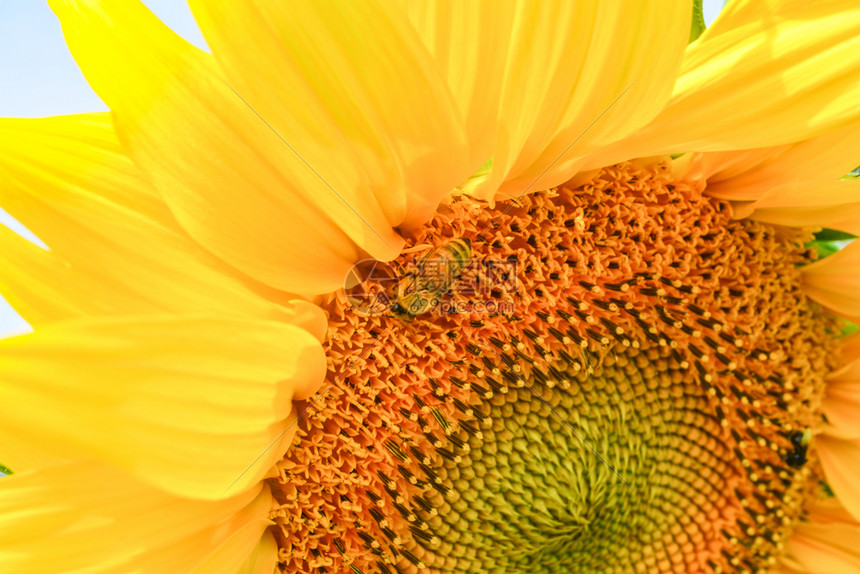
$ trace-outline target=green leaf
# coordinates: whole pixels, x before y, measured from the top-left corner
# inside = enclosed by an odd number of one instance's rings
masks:
[[[816,241],[805,243],[805,247],[816,250],[817,256],[817,260],[820,260],[830,256],[837,252],[841,249],[841,245],[839,243],[827,241]]]
[[[1,463],[0,464],[0,473],[4,474],[9,475],[13,474],[13,471],[6,466]]]
[[[493,162],[492,156],[482,167],[478,169],[478,171],[470,177],[476,177],[484,175],[488,173],[492,170]]]
[[[841,328],[840,336],[844,337],[860,331],[860,327],[854,323],[845,319],[842,319],[842,330]]]
[[[831,229],[823,229],[815,234],[815,242],[824,242],[841,241],[854,239],[858,236],[845,232]]]
[[[693,14],[689,42],[690,44],[694,41],[705,31],[706,27],[704,19],[703,6],[703,0],[693,0]]]

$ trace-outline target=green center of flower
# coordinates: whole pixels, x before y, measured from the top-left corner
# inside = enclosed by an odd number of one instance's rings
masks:
[[[483,439],[472,437],[460,463],[442,459],[437,475],[453,488],[451,495],[430,497],[439,514],[428,522],[439,542],[414,553],[435,572],[631,572],[641,565],[649,569],[694,571],[701,566],[697,548],[719,537],[719,528],[731,527],[719,512],[729,485],[731,452],[721,439],[721,427],[714,416],[708,416],[709,402],[703,390],[673,363],[668,347],[643,350],[628,349],[621,355],[610,353],[593,372],[568,373],[571,385],[565,389],[535,382],[484,402],[493,423],[483,430]]]
[[[835,324],[800,293],[797,266],[815,257],[803,248],[804,234],[731,219],[728,205],[703,196],[703,183],[673,175],[670,163],[637,168],[629,164],[605,169],[588,180],[491,208],[462,198],[443,208],[412,242],[437,248],[428,259],[404,255],[399,264],[407,286],[389,290],[392,311],[363,317],[340,295],[330,301],[330,384],[308,402],[297,441],[280,465],[273,489],[280,505],[276,530],[285,572],[595,572],[758,571],[773,563],[801,512],[804,499],[817,488],[819,474],[809,437],[819,426],[823,377],[833,365]],[[414,301],[418,294],[434,294],[439,301],[402,314],[393,304]],[[434,257],[449,275],[434,289],[426,277]],[[451,244],[462,259],[452,266]]]

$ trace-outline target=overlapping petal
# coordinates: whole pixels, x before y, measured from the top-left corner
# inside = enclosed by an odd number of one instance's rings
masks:
[[[631,138],[602,152],[589,162],[592,168],[635,157],[682,151],[712,151],[748,149],[782,145],[812,138],[857,122],[860,118],[858,72],[860,68],[860,6],[852,0],[834,0],[812,3],[801,0],[735,0],[727,5],[714,23],[687,51],[673,95],[666,107],[649,125]]]
[[[306,398],[321,386],[326,368],[323,352],[317,338],[301,328],[277,322],[234,318],[179,316],[74,321],[40,328],[34,333],[0,341],[0,393],[6,406],[0,427],[22,445],[50,453],[79,458],[98,457],[172,493],[194,498],[218,499],[249,488],[258,482],[284,453],[296,430],[293,398]]]
[[[349,0],[282,3],[254,0],[238,3],[227,0],[191,0],[190,5],[204,35],[228,81],[289,143],[295,147],[314,169],[348,200],[352,208],[375,217],[367,222],[378,227],[414,227],[429,220],[442,198],[483,163],[485,158],[468,162],[465,133],[455,104],[437,68],[400,11],[383,1],[354,2]],[[354,237],[366,234],[368,229],[343,209],[343,215],[336,219]],[[256,49],[250,52],[247,47],[252,41]]]
[[[785,554],[780,567],[774,571],[783,574],[835,574],[860,574],[860,550],[855,542],[860,531],[860,523],[848,513],[844,509],[835,498],[816,500],[807,510],[808,514],[807,519],[799,524],[786,543]]]
[[[62,22],[68,43],[89,82],[112,109],[121,136],[132,156],[164,196],[181,223],[195,239],[233,265],[269,285],[292,292],[319,293],[336,289],[363,249],[379,259],[391,259],[404,245],[394,226],[414,226],[430,217],[439,200],[470,173],[465,161],[465,139],[453,102],[429,63],[429,58],[382,7],[373,3],[301,3],[277,9],[274,4],[232,3],[230,27],[219,24],[224,6],[198,3],[195,8],[216,58],[199,51],[175,36],[139,3],[110,0],[56,0],[51,3]],[[243,43],[252,35],[255,47],[250,53]]]
[[[833,181],[842,177],[856,166],[860,157],[860,138],[856,137],[860,125],[850,125],[794,144],[746,150],[703,153],[703,170],[708,182],[707,194],[724,199],[738,201],[748,201],[757,200],[775,188],[787,184],[806,181]]]
[[[295,433],[293,401],[316,390],[326,369],[319,344],[325,326],[318,309],[304,303],[289,308],[287,323],[253,319],[155,316],[48,324],[68,317],[163,311],[212,311],[263,317],[273,308],[255,296],[264,289],[192,245],[173,220],[206,249],[270,289],[315,294],[338,288],[350,264],[366,252],[383,260],[395,256],[404,244],[398,230],[423,224],[450,190],[492,156],[492,171],[471,190],[481,197],[510,196],[564,182],[578,169],[628,157],[682,150],[716,150],[781,145],[824,133],[860,117],[846,102],[860,94],[847,78],[860,61],[845,56],[858,47],[849,4],[832,0],[818,14],[799,2],[736,1],[718,26],[688,50],[681,80],[664,112],[686,42],[690,14],[687,1],[410,5],[412,29],[401,10],[376,1],[279,4],[261,1],[191,0],[213,56],[197,51],[167,31],[135,0],[52,0],[73,51],[91,83],[112,109],[129,161],[123,158],[106,122],[89,117],[81,125],[95,134],[80,153],[59,143],[57,156],[41,138],[8,162],[21,212],[11,211],[52,245],[48,253],[0,230],[0,242],[14,268],[0,284],[40,326],[36,333],[0,342],[0,394],[21,409],[0,422],[24,444],[72,456],[104,458],[113,468],[62,467],[72,475],[75,500],[46,508],[34,500],[59,483],[53,469],[16,478],[0,534],[13,542],[0,563],[19,570],[41,559],[27,533],[44,521],[64,535],[61,548],[81,542],[71,567],[91,559],[107,569],[133,561],[141,571],[272,572],[276,558],[274,539],[266,532],[269,497],[258,485]],[[818,225],[854,231],[860,207],[842,182],[773,183],[772,167],[823,144],[816,142],[748,152],[712,179],[714,192],[734,173],[748,184],[732,199],[755,199],[753,218],[782,225]],[[851,469],[860,463],[856,426],[846,422],[858,401],[849,385],[827,391],[845,410],[824,406],[838,432],[816,438],[827,478],[855,518],[860,515]],[[823,521],[792,539],[790,568],[848,572],[859,564],[848,534],[857,528]],[[803,268],[806,292],[831,310],[859,318],[855,249]],[[147,513],[124,499],[190,515],[190,525],[156,533]],[[483,40],[461,55],[451,48],[477,30]],[[144,260],[132,247],[149,236],[159,240]],[[30,295],[22,269],[38,269],[43,277]],[[104,243],[110,247],[95,261],[81,256]],[[225,501],[175,501],[152,487],[185,497]],[[127,528],[122,518],[143,513],[145,523]],[[151,184],[161,195],[124,194]],[[139,546],[123,547],[115,537],[134,537]],[[783,96],[778,110],[762,92]],[[111,172],[101,180],[92,175],[105,164]],[[93,490],[110,477],[120,486]],[[829,38],[809,33],[827,25]],[[121,549],[102,550],[103,537]],[[808,106],[831,103],[818,114]],[[725,106],[740,110],[726,119]]]
[[[860,337],[853,335],[844,339],[843,350],[844,365],[829,376],[822,407],[827,423],[821,435],[815,439],[817,452],[828,483],[854,523],[853,529],[841,528],[847,534],[853,532],[850,544],[845,545],[833,555],[840,558],[847,548],[852,550],[855,569],[860,572],[860,558],[855,549],[854,540],[860,531],[860,493],[856,486],[856,472],[860,465],[860,403]],[[817,542],[824,543],[824,539],[820,536]]]
[[[852,243],[840,251],[824,259],[802,267],[803,287],[805,293],[835,313],[849,319],[860,318],[860,299],[856,296],[860,290],[860,244]]]
[[[272,572],[277,554],[271,545],[261,546],[272,501],[268,488],[259,484],[223,501],[196,501],[176,497],[146,485],[114,469],[91,462],[78,462],[4,478],[0,492],[0,571],[33,574],[52,574],[59,571],[93,573],[138,572],[142,574],[161,574],[167,572],[196,572],[210,574],[237,574],[241,572]],[[251,570],[246,565],[256,563],[270,568]]]
[[[488,177],[470,188],[471,193],[490,199],[498,190],[502,195],[515,196],[530,190],[545,189],[571,178],[583,156],[635,132],[658,113],[671,94],[689,34],[691,11],[689,2],[620,2],[612,1],[560,2],[505,2],[482,9],[471,3],[449,3],[430,10],[424,2],[411,10],[413,23],[444,68],[471,130],[487,127],[496,134],[492,149],[493,167]],[[485,39],[493,55],[474,50],[462,55],[447,47],[449,42],[466,41],[473,37]],[[486,134],[469,135],[481,152],[486,144]],[[479,92],[472,81],[477,77],[487,86]],[[489,114],[496,111],[495,126],[490,125]]]
[[[860,440],[835,438],[831,436],[822,435],[815,438],[817,451],[827,482],[841,503],[856,521],[860,521],[860,493],[856,486],[856,472],[860,465]]]
[[[429,52],[452,93],[465,124],[468,137],[469,155],[480,167],[493,155],[498,127],[500,99],[518,3],[512,0],[502,0],[491,2],[464,2],[456,0],[401,0],[400,4]]]
[[[836,438],[849,439],[860,439],[860,336],[855,334],[844,338],[842,342],[843,365],[827,377],[827,384],[824,397],[822,401],[822,410],[826,418],[827,424],[824,428],[825,433]]]
[[[813,180],[781,185],[772,188],[757,200],[736,210],[736,216],[744,216],[759,221],[783,226],[829,228],[860,235],[860,182],[855,181],[825,180]]]
[[[68,462],[68,458],[47,452],[36,450],[20,443],[15,436],[3,433],[0,437],[0,462],[14,473],[25,472],[29,470],[40,469]]]
[[[263,288],[214,257],[183,232],[165,204],[122,151],[108,114],[88,114],[40,119],[1,119],[0,129],[0,205],[50,246],[48,253],[4,228],[0,229],[0,291],[26,320],[35,325],[47,321],[83,316],[155,312],[213,312],[269,317],[277,316],[283,312],[259,295]]]
[[[102,283],[90,281],[80,274],[75,274],[67,263],[54,253],[40,248],[4,226],[0,225],[0,293],[21,316],[33,326],[68,318],[102,314],[108,311],[121,312],[132,307],[140,298],[125,292],[102,292]]]

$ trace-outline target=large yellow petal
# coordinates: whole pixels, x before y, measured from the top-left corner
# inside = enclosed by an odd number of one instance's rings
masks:
[[[855,242],[834,254],[824,259],[802,267],[801,270],[803,283],[802,287],[805,293],[832,311],[848,319],[860,318],[860,298],[856,297],[860,289],[860,243]]]
[[[249,487],[261,479],[284,453],[296,429],[293,398],[306,398],[322,384],[326,367],[322,347],[314,336],[295,326],[269,321],[183,316],[80,321],[49,325],[31,334],[0,340],[0,394],[4,408],[0,429],[35,449],[73,457],[97,456],[138,476],[142,480],[185,497],[217,499]]]
[[[469,157],[477,161],[478,167],[484,164],[493,154],[498,125],[500,99],[516,10],[516,2],[512,0],[500,0],[489,2],[450,0],[401,0],[401,4],[447,82],[465,122],[469,143]]]
[[[267,529],[271,523],[264,513],[258,511],[256,520],[249,521],[233,531],[210,555],[192,570],[188,574],[271,574],[276,571],[276,564],[278,560],[278,549],[274,537]]]
[[[713,196],[734,201],[757,200],[775,187],[790,183],[815,180],[822,181],[837,180],[856,167],[860,157],[860,140],[857,136],[860,125],[849,125],[817,137],[786,145],[737,151],[709,152],[703,154],[703,169],[708,181],[707,193]]]
[[[42,249],[4,226],[0,226],[0,291],[16,311],[32,324],[38,326],[65,319],[143,313],[209,311],[273,319],[301,327],[322,341],[325,335],[327,322],[324,312],[316,305],[298,299],[286,300],[285,294],[264,293],[280,303],[271,304],[260,294],[242,286],[237,280],[218,272],[219,265],[215,261],[210,268],[209,257],[196,258],[192,242],[186,238],[190,250],[164,248],[162,261],[150,259],[145,251],[137,248],[145,238],[137,235],[137,241],[126,244],[103,243],[100,253],[117,251],[129,259],[114,266],[106,259],[104,268],[91,268],[85,261],[89,252],[68,253],[74,264],[62,258],[55,252]],[[130,283],[122,271],[135,260],[152,268],[136,270],[139,283]],[[85,235],[91,231],[98,238],[97,228],[80,231]],[[165,276],[158,276],[159,270],[166,272]],[[67,240],[74,242],[74,234]],[[153,242],[159,237],[154,233]],[[93,201],[97,205],[106,203]]]
[[[82,274],[75,275],[70,266],[54,253],[40,248],[4,226],[0,225],[0,292],[12,307],[29,323],[36,326],[52,321],[76,317],[103,314],[106,309],[112,310],[131,309],[140,299],[135,293],[124,290],[102,290],[103,284],[98,281],[88,281]]]
[[[19,473],[31,470],[44,468],[68,462],[68,458],[47,452],[35,450],[31,447],[20,444],[16,437],[3,433],[0,437],[0,462],[14,473]]]
[[[841,339],[843,366],[828,375],[825,395],[822,401],[822,409],[828,424],[823,428],[825,433],[836,438],[855,439],[860,439],[860,336],[856,334]]]
[[[361,248],[380,258],[392,258],[404,244],[379,206],[367,200],[378,180],[369,179],[362,166],[346,154],[354,151],[365,161],[377,152],[365,150],[359,141],[351,148],[353,133],[342,134],[327,117],[319,115],[320,105],[302,108],[309,100],[298,85],[294,101],[285,102],[295,120],[287,129],[279,123],[269,125],[266,116],[253,109],[262,105],[250,94],[248,104],[233,90],[212,56],[187,44],[162,24],[136,0],[52,0],[51,4],[60,19],[68,43],[87,80],[113,111],[118,132],[129,153],[164,197],[182,226],[200,243],[232,265],[264,283],[293,293],[325,293],[340,287],[351,264],[360,257]],[[265,50],[257,47],[250,51],[261,57]],[[288,71],[268,70],[275,75]]]
[[[0,484],[0,570],[11,573],[48,574],[59,572],[85,572],[89,574],[113,574],[117,572],[148,574],[203,572],[210,574],[238,574],[244,563],[259,551],[272,501],[268,488],[259,483],[224,501],[194,501],[175,497],[146,485],[114,469],[87,461],[4,478]],[[263,549],[270,561],[276,553],[270,546]],[[219,557],[218,563],[208,559],[215,555]]]
[[[836,498],[815,501],[807,510],[808,519],[800,522],[787,540],[782,561],[784,568],[774,571],[785,573],[832,574],[860,574],[860,550],[857,546],[857,538],[860,534],[860,523],[844,510]]]
[[[206,40],[231,86],[282,136],[358,211],[394,245],[389,228],[412,228],[430,219],[442,198],[483,164],[486,158],[469,159],[465,136],[458,110],[436,66],[401,11],[384,0],[331,0],[324,2],[305,1],[285,3],[256,0],[190,0],[191,7]],[[367,235],[367,226],[343,209],[342,202],[322,202],[328,212],[337,206],[343,215],[336,218],[353,238]],[[391,250],[366,241],[360,243],[375,255],[391,254]]]
[[[256,546],[252,551],[246,562],[240,568],[235,574],[270,574],[275,571],[277,560],[278,562],[278,546],[271,531],[265,531]],[[243,534],[247,534],[247,529],[243,529]]]
[[[747,217],[762,222],[787,226],[829,228],[860,235],[860,181],[830,181],[814,180],[787,184],[772,188],[759,199],[744,208],[751,212]]]
[[[824,432],[832,437],[847,439],[860,439],[860,379],[852,384],[829,384],[824,398],[822,402],[822,411],[826,416],[828,425],[824,427]]]
[[[860,492],[857,488],[856,477],[857,468],[860,468],[860,441],[856,440],[841,439],[825,435],[821,435],[815,438],[817,451],[825,476],[825,480],[845,508],[856,520],[860,521]]]
[[[208,265],[209,256],[197,259],[193,248],[188,253],[164,247],[162,260],[151,259],[145,251],[138,248],[145,238],[137,236],[138,241],[127,244],[102,244],[99,253],[118,252],[128,258],[114,266],[106,259],[104,267],[94,268],[85,262],[88,251],[69,253],[72,263],[64,259],[52,250],[44,250],[5,227],[0,225],[0,291],[14,309],[35,327],[65,319],[143,313],[208,311],[272,319],[299,326],[323,341],[328,321],[323,311],[315,305],[298,299],[289,300],[281,293],[258,294],[228,275],[218,273],[219,264]],[[122,271],[136,260],[151,267],[135,270],[140,281],[132,283]],[[278,304],[269,303],[264,295],[276,300]],[[153,243],[159,237],[152,235]],[[68,240],[74,242],[74,234]]]
[[[213,312],[263,316],[276,314],[276,308],[257,293],[261,288],[201,248],[179,226],[165,204],[122,151],[107,113],[37,119],[0,119],[0,205],[50,246],[50,254],[0,228],[0,291],[25,319],[36,325],[44,321],[84,315],[157,312]]]
[[[683,151],[713,151],[756,148],[781,145],[811,138],[860,120],[860,81],[860,5],[854,0],[831,0],[819,2],[800,0],[735,0],[728,3],[714,24],[688,49],[671,101],[654,121],[630,139],[601,154],[588,167],[596,167],[635,157]]]
[[[482,66],[503,66],[504,76],[498,114],[499,129],[493,155],[493,170],[484,185],[476,190],[479,195],[490,197],[501,183],[500,194],[507,196],[517,196],[529,190],[545,189],[570,179],[584,156],[636,132],[661,110],[671,94],[688,39],[692,10],[689,2],[657,0],[634,2],[595,0],[579,3],[560,0],[555,2],[518,2],[507,48]],[[478,15],[463,10],[463,17]]]

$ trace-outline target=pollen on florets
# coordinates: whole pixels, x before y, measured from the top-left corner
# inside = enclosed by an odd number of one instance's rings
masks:
[[[666,163],[642,167],[626,164],[603,169],[586,182],[497,204],[493,209],[462,196],[440,209],[435,219],[409,239],[413,245],[438,246],[455,238],[469,238],[473,260],[515,262],[514,278],[477,294],[448,290],[446,300],[466,303],[478,296],[512,302],[511,307],[449,306],[457,312],[421,314],[409,323],[383,313],[371,316],[354,313],[341,293],[328,301],[330,379],[322,396],[309,399],[295,444],[281,463],[272,487],[279,504],[275,528],[284,572],[629,572],[762,571],[778,556],[819,476],[812,438],[799,465],[797,433],[819,428],[823,377],[834,364],[834,323],[801,293],[797,266],[810,260],[804,233],[731,218],[730,205],[704,196],[703,183],[676,177]],[[490,273],[479,265],[463,271],[463,281],[493,281]],[[412,255],[397,264],[408,269]]]

